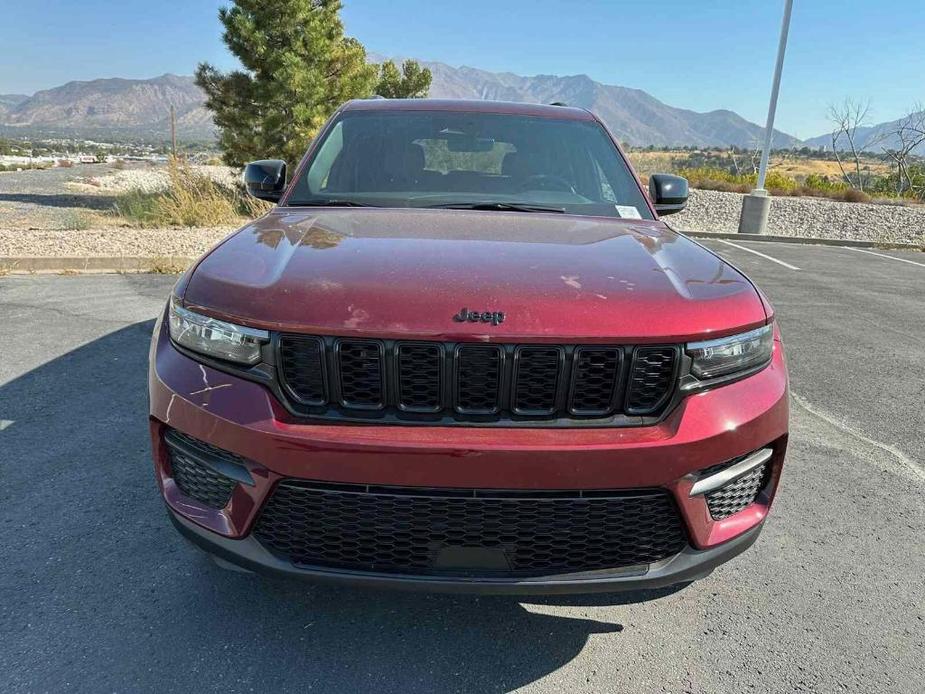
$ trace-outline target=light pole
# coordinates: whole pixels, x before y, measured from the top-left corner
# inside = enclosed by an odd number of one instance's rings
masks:
[[[758,234],[766,232],[770,203],[768,193],[764,188],[770,151],[772,142],[773,129],[783,64],[789,29],[793,0],[785,0],[784,14],[781,29],[777,58],[773,80],[766,126],[766,130],[756,189],[744,197],[739,224],[739,233],[749,233]]]

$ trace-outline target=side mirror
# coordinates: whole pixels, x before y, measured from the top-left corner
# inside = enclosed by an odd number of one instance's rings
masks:
[[[666,174],[652,174],[649,179],[649,185],[650,197],[658,214],[662,216],[679,212],[686,208],[688,197],[688,181],[682,177]]]
[[[287,166],[285,162],[280,160],[261,160],[246,164],[244,171],[243,178],[246,189],[249,194],[259,199],[274,202],[278,202],[286,188],[286,178]]]

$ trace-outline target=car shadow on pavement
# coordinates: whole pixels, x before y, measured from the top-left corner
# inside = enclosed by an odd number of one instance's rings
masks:
[[[0,612],[8,652],[0,657],[6,680],[22,690],[59,690],[67,686],[93,690],[198,691],[208,689],[274,691],[457,691],[506,692],[549,675],[579,656],[590,635],[622,632],[622,624],[593,619],[593,610],[568,610],[569,605],[612,605],[664,597],[677,589],[605,596],[528,598],[451,596],[327,586],[224,571],[184,541],[168,522],[153,476],[147,430],[146,367],[151,320],[117,330],[50,361],[0,387],[0,544],[7,558],[0,567],[0,590],[5,597]]]
[[[44,207],[83,208],[97,210],[107,210],[112,208],[117,198],[110,195],[103,195],[89,194],[85,195],[75,194],[50,194],[28,193],[0,193],[0,203],[19,203],[32,204]]]

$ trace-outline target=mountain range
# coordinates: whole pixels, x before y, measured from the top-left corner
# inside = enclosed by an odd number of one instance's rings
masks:
[[[527,77],[509,73],[496,73],[469,67],[454,67],[438,62],[424,62],[434,75],[429,96],[441,98],[486,99],[541,103],[562,102],[592,110],[604,120],[620,140],[635,146],[730,146],[753,147],[763,138],[763,128],[726,109],[702,113],[669,105],[642,90],[600,83],[585,75],[564,76],[542,75]],[[206,140],[215,137],[211,116],[204,106],[204,96],[191,77],[168,74],[144,80],[114,78],[72,82],[30,95],[0,95],[0,134],[10,135],[80,137],[99,139],[137,139],[163,141],[169,137],[169,111],[171,104],[176,110],[178,136],[185,140]],[[775,130],[774,147],[792,147],[804,144],[793,136]],[[824,136],[807,141],[812,145],[826,145]]]
[[[167,75],[145,80],[113,78],[70,82],[58,87],[37,92],[33,96],[0,95],[0,133],[71,137],[166,140],[169,136],[169,115],[171,106],[175,107],[178,134],[185,139],[212,139],[214,131],[210,114],[204,106],[204,96],[191,77]]]
[[[900,147],[900,142],[898,137],[895,133],[902,119],[896,120],[869,126],[858,127],[855,134],[856,146],[861,150],[867,150],[896,149]],[[832,148],[831,134],[825,134],[805,140],[806,145],[814,148],[821,147]],[[925,142],[911,151],[921,156],[925,156]],[[839,149],[848,148],[847,143],[843,136],[839,144]],[[914,114],[925,123],[925,111]]]
[[[564,76],[543,75],[525,77],[509,73],[495,73],[468,67],[455,68],[439,62],[425,62],[433,75],[430,96],[472,99],[494,99],[510,101],[544,103],[561,102],[591,110],[602,118],[620,140],[635,146],[706,145],[735,145],[750,147],[763,138],[763,128],[728,110],[718,110],[702,113],[667,105],[642,90],[599,83],[586,75]],[[796,138],[775,130],[774,144],[778,147],[790,147],[800,144]]]

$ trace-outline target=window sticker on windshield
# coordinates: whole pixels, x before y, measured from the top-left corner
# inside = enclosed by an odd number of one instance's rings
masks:
[[[635,206],[621,205],[615,205],[616,210],[621,218],[636,219],[641,219],[641,216],[638,210]]]

